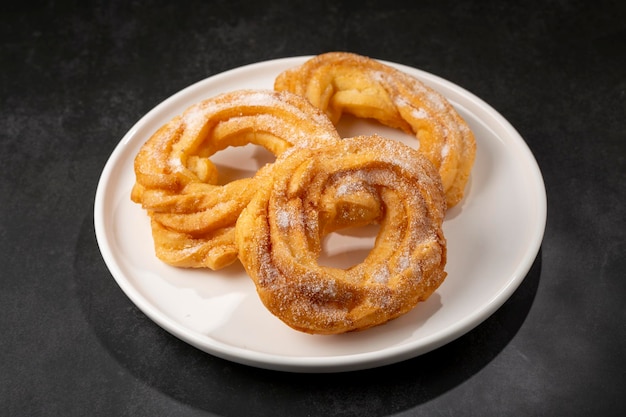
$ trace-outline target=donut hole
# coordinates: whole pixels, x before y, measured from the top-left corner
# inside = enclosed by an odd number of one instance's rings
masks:
[[[364,226],[347,228],[332,232],[325,236],[322,242],[322,246],[318,261],[319,266],[347,269],[363,262],[375,245],[376,238],[380,229],[380,225],[376,224],[371,224]]]
[[[211,162],[216,166],[218,173],[218,185],[224,185],[233,181],[246,178],[252,178],[257,172],[261,168],[269,163],[273,163],[276,158],[274,154],[262,146],[249,143],[242,146],[230,146],[216,153],[210,157]]]
[[[391,139],[397,140],[415,149],[419,149],[419,141],[416,137],[401,130],[384,125],[376,120],[372,119],[365,119],[359,118],[350,114],[344,113],[338,123],[336,127],[341,137],[345,138],[359,136],[363,135],[367,136],[375,134]]]

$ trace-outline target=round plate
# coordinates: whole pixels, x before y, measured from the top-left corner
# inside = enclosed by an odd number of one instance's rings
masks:
[[[507,300],[525,277],[536,257],[543,237],[546,218],[546,197],[542,176],[535,160],[524,141],[512,126],[490,106],[469,92],[434,75],[403,65],[387,63],[413,75],[445,95],[473,129],[477,143],[477,155],[464,200],[447,213],[443,228],[448,242],[447,279],[431,297],[407,314],[386,324],[360,332],[331,336],[309,335],[291,329],[266,310],[257,296],[254,285],[239,263],[220,271],[180,269],[166,265],[155,257],[148,217],[142,208],[128,198],[134,182],[133,159],[143,143],[162,125],[194,103],[223,92],[248,88],[271,89],[276,76],[285,69],[301,64],[310,57],[295,57],[252,64],[213,76],[188,87],[162,102],[147,114],[124,136],[104,167],[96,192],[94,218],[96,236],[103,258],[119,286],[138,308],[164,329],[186,342],[213,355],[235,362],[268,369],[299,372],[335,372],[369,368],[401,361],[430,351],[461,336],[485,320]],[[337,267],[358,263],[372,246],[376,230],[361,227],[351,232],[330,234],[321,261]],[[232,178],[252,175],[268,158],[259,147],[250,145],[240,148],[228,148],[214,156],[219,169]],[[342,136],[376,132],[416,145],[416,139],[370,122],[345,117],[338,128]]]

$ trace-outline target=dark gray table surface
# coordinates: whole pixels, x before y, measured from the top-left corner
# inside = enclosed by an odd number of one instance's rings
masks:
[[[489,416],[493,415],[580,416],[626,415],[626,209],[626,7],[619,1],[425,1],[407,2],[344,1],[205,2],[111,1],[53,1],[13,2],[0,8],[0,415],[13,416],[293,416],[410,416]],[[316,54],[335,50],[350,51],[415,67],[446,78],[484,99],[503,115],[524,137],[542,169],[548,196],[548,217],[542,248],[522,285],[497,312],[469,333],[435,351],[395,365],[355,372],[311,375],[262,370],[221,360],[191,347],[160,328],[135,307],[117,285],[102,260],[94,234],[93,215],[95,189],[105,162],[124,134],[151,108],[181,89],[206,77],[243,65],[276,58]]]

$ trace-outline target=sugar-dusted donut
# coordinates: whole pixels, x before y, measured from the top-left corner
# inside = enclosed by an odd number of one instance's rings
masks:
[[[269,311],[294,329],[314,334],[335,334],[364,329],[384,323],[408,312],[434,292],[446,277],[446,241],[441,227],[447,206],[440,177],[430,161],[412,148],[399,142],[373,135],[350,138],[314,149],[292,148],[279,157],[272,168],[270,186],[261,188],[240,215],[236,225],[236,238],[240,259],[248,274],[253,280],[260,298]],[[343,218],[340,227],[362,226],[364,217],[380,225],[375,245],[363,262],[346,269],[322,266],[318,262],[324,236],[338,227],[337,218]],[[379,216],[374,216],[370,205],[380,207]],[[359,202],[365,206],[366,217],[360,214]],[[346,195],[349,202],[341,200]]]
[[[193,105],[164,125],[141,147],[134,161],[136,180],[130,198],[147,210],[151,220],[153,238],[157,257],[168,264],[185,267],[207,267],[215,270],[225,267],[237,259],[237,248],[234,241],[234,227],[240,213],[263,183],[268,166],[259,170],[254,177],[241,179],[218,185],[217,168],[209,158],[224,148],[255,144],[263,147],[278,156],[291,146],[312,148],[341,139],[326,115],[302,97],[291,93],[268,90],[239,90],[218,95]]]
[[[448,207],[454,206],[462,199],[475,157],[476,147],[474,136],[467,124],[445,97],[416,78],[385,63],[353,53],[329,52],[314,57],[297,67],[286,70],[276,77],[274,88],[280,91],[289,91],[304,96],[317,107],[326,112],[335,125],[344,113],[349,113],[357,117],[374,119],[385,125],[400,129],[415,136],[419,141],[419,151],[428,157],[438,170],[442,180]]]

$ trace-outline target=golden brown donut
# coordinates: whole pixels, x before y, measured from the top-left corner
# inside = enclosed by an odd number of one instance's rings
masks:
[[[343,113],[349,113],[357,117],[374,119],[385,125],[403,130],[419,139],[419,150],[438,168],[444,187],[448,208],[454,206],[462,199],[475,157],[476,147],[474,136],[467,124],[451,105],[441,94],[410,75],[383,63],[357,54],[340,52],[331,52],[316,56],[297,67],[286,70],[276,78],[274,89],[281,91],[289,91],[304,96],[316,106],[326,112],[332,121],[337,124]]]
[[[206,267],[216,270],[231,264],[237,257],[237,248],[234,241],[234,226],[240,213],[263,183],[267,165],[252,178],[239,179],[222,185],[218,184],[217,169],[209,158],[216,153],[228,147],[255,144],[265,148],[277,156],[292,146],[314,147],[340,139],[333,125],[324,114],[305,99],[292,93],[267,90],[239,90],[218,95],[195,104],[163,126],[142,146],[134,161],[136,180],[130,198],[145,208],[150,216],[155,250],[158,258],[171,265],[186,267]]]
[[[432,294],[445,278],[446,244],[442,229],[446,206],[441,180],[435,168],[424,156],[405,144],[377,136],[358,136],[315,149],[298,148],[287,151],[273,164],[271,186],[261,189],[242,212],[236,224],[236,241],[239,248],[239,258],[255,284],[260,298],[268,310],[294,329],[314,334],[335,334],[364,329],[384,323],[409,311]],[[346,213],[340,207],[331,207],[331,202],[345,195],[352,195],[357,202],[369,201],[380,206],[380,216],[369,220],[381,224],[374,247],[363,262],[346,269],[322,266],[318,262],[324,236],[337,226],[326,227],[338,216],[347,218],[341,225],[348,228],[351,224],[350,217],[356,213],[354,225],[363,225],[363,218],[350,202]]]

